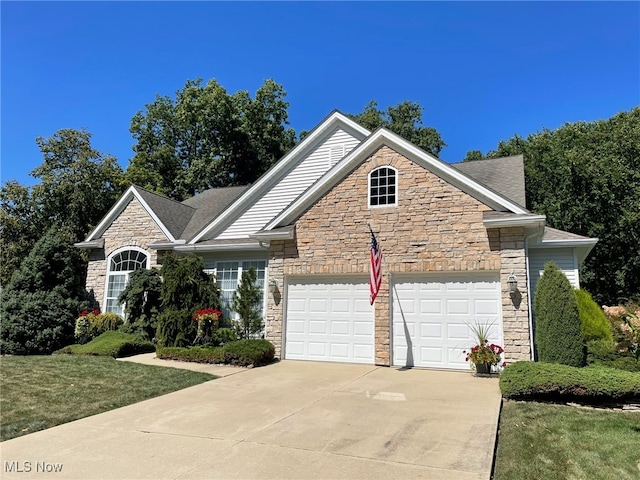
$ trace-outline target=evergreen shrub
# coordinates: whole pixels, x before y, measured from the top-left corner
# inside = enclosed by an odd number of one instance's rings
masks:
[[[552,261],[545,265],[544,273],[538,282],[534,302],[535,323],[534,328],[534,336],[538,357],[541,362],[558,363],[577,367],[584,366],[586,361],[585,348],[582,341],[581,324],[576,298],[568,279]]]
[[[613,342],[613,338],[609,321],[601,307],[594,301],[589,293],[582,289],[575,289],[574,292],[578,308],[581,325],[581,332],[584,343],[595,340],[607,340]]]

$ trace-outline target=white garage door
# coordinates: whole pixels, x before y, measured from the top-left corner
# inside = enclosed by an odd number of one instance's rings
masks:
[[[500,285],[498,274],[485,275],[469,274],[443,274],[439,276],[401,277],[394,279],[393,288],[393,364],[399,366],[414,366],[453,369],[470,369],[463,351],[474,345],[474,337],[468,326],[477,322],[485,324],[493,324],[490,333],[491,342],[502,344],[502,323]]]
[[[298,278],[292,277],[287,280],[287,299],[285,353],[285,358],[294,359],[374,364],[374,318],[373,309],[369,304],[369,292],[368,279],[359,278],[313,277]]]

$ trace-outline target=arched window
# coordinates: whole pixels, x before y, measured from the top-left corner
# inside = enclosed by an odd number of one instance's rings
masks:
[[[149,257],[146,252],[135,247],[128,247],[115,251],[109,258],[108,263],[107,282],[104,311],[116,313],[124,318],[124,306],[118,302],[118,297],[125,287],[128,281],[130,273],[140,268],[148,268]]]
[[[372,171],[369,175],[369,207],[384,206],[392,206],[397,205],[397,171],[392,167],[381,167]]]

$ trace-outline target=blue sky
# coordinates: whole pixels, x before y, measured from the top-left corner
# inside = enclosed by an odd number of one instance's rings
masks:
[[[36,181],[27,174],[43,161],[34,138],[52,136],[59,128],[86,128],[92,135],[92,147],[115,156],[125,169],[131,157],[130,119],[158,94],[172,96],[191,78],[215,79],[229,91],[248,90],[253,95],[267,77],[281,83],[288,94],[290,124],[297,131],[311,129],[334,109],[357,114],[373,98],[382,108],[409,99],[424,106],[424,123],[437,129],[447,144],[440,157],[447,162],[460,161],[469,149],[489,150],[515,133],[524,136],[545,128],[556,128],[567,122],[604,119],[640,104],[640,2],[406,2],[320,2],[240,3],[224,2],[1,2],[1,179],[30,184]]]

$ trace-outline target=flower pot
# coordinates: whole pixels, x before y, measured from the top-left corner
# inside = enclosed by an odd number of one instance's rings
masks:
[[[476,373],[481,374],[487,374],[491,373],[491,363],[481,363],[479,364],[475,364]]]

